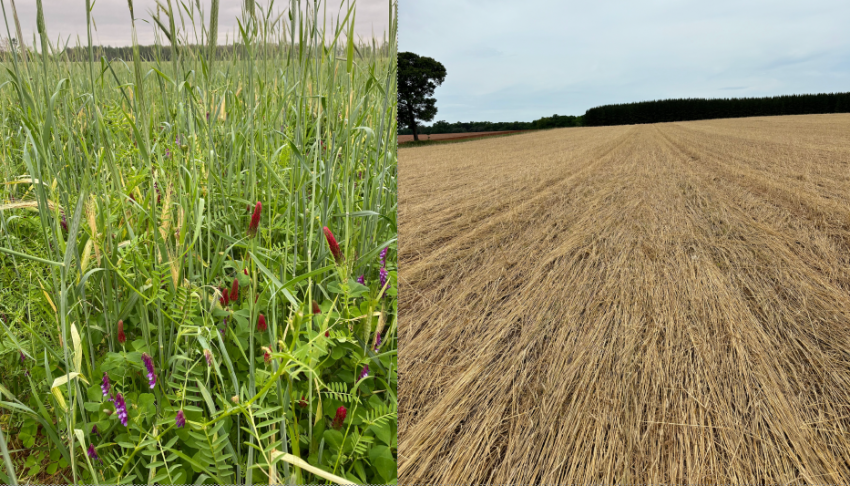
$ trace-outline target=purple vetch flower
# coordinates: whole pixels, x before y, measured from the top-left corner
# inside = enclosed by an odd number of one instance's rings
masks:
[[[153,389],[156,383],[156,375],[154,372],[154,368],[153,364],[152,359],[147,353],[143,353],[142,356],[145,366],[147,370],[147,375],[149,382],[150,388]]]
[[[117,393],[117,395],[113,398],[113,402],[115,406],[118,416],[122,424],[126,427],[128,422],[128,416],[126,404],[124,398],[121,393]]]
[[[166,147],[165,152],[166,157],[171,157],[171,153],[169,149],[167,148]]]
[[[375,351],[377,351],[378,350],[380,346],[382,341],[380,332],[379,334],[378,332],[376,335]]]
[[[384,267],[386,262],[385,262],[388,249],[389,248],[384,248],[380,253],[379,258],[382,267]]]
[[[184,414],[185,413],[181,410],[177,412],[176,419],[176,428],[180,428],[184,427],[186,422]]]
[[[108,396],[110,388],[110,383],[107,372],[104,372],[102,382],[101,388],[104,396]]]
[[[24,361],[25,363],[26,357],[22,350],[21,352],[19,349],[20,355],[20,360],[23,365]]]
[[[388,279],[388,273],[385,267],[381,267],[379,274],[380,278],[380,285],[382,289],[387,283]],[[387,289],[389,288],[388,286]]]
[[[94,424],[91,432],[92,434],[100,436],[98,429],[96,424]]]
[[[211,351],[208,349],[204,349],[203,352],[205,358],[207,362],[208,366],[212,366],[212,361],[213,357]]]
[[[367,364],[363,369],[359,377],[361,380],[367,377],[368,377],[369,372],[369,368]]]
[[[60,223],[62,230],[67,232],[68,231],[68,227],[66,217],[64,213],[64,211],[61,215],[61,219]]]
[[[88,455],[91,459],[100,461],[100,459],[97,454],[95,448],[94,444],[93,443],[89,445],[87,452]]]
[[[357,279],[356,281],[360,284],[363,285],[365,285],[365,275],[360,275]]]

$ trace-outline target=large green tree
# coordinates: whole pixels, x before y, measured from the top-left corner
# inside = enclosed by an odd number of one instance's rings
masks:
[[[398,108],[399,124],[407,126],[413,132],[414,140],[418,140],[418,134],[417,121],[425,122],[433,120],[437,112],[436,99],[432,97],[435,89],[445,81],[446,69],[442,64],[432,58],[423,56],[408,52],[398,53]]]

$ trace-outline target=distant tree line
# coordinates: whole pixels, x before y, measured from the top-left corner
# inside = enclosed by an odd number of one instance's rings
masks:
[[[531,122],[461,122],[451,123],[439,121],[430,126],[421,127],[420,134],[456,133],[540,129],[583,126],[601,126],[654,123],[724,118],[839,113],[850,113],[850,92],[844,93],[832,93],[777,96],[773,97],[708,99],[700,98],[662,100],[620,104],[605,105],[589,109],[583,116],[563,116],[555,115],[538,119]],[[411,130],[399,127],[398,134],[411,134]]]
[[[589,109],[584,116],[585,126],[600,126],[653,123],[742,117],[814,114],[843,113],[850,112],[850,93],[826,93],[822,94],[790,95],[756,98],[706,99],[699,98],[683,99],[673,99],[601,106]]]
[[[443,120],[435,122],[432,126],[426,126],[420,127],[419,133],[426,134],[462,133],[540,129],[582,126],[582,116],[561,116],[556,114],[550,117],[545,117],[529,122],[489,122],[485,121],[479,122],[460,122],[450,123]],[[412,135],[412,129],[399,127],[398,131],[399,135]]]
[[[97,62],[102,57],[109,61],[117,60],[132,61],[133,57],[133,46],[122,46],[118,47],[93,45],[94,58]],[[139,45],[139,50],[141,61],[154,61],[158,59],[165,62],[171,62],[173,48],[169,45]],[[216,46],[216,60],[227,60],[235,58],[245,59],[248,51],[243,43]],[[35,53],[31,47],[19,45],[17,40],[13,38],[5,38],[0,36],[0,62],[11,60],[11,52],[15,49],[18,53],[22,47],[26,48],[31,58]],[[254,55],[258,57],[274,57],[283,50],[291,49],[291,45],[271,44],[258,44],[253,46]],[[89,55],[88,46],[66,47],[62,52],[62,56],[67,55],[69,61],[89,61]],[[184,54],[190,51],[196,54],[202,52],[206,54],[209,48],[205,45],[181,45],[177,48],[183,50]],[[373,46],[364,44],[356,47],[357,54],[361,56],[367,56],[372,54]],[[379,56],[389,56],[389,46],[385,44],[374,46],[375,54]],[[344,58],[345,54],[343,48],[339,48],[338,55]]]

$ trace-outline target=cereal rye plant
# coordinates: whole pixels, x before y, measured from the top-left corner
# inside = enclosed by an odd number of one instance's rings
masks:
[[[49,477],[53,483],[395,483],[397,446],[396,288],[396,4],[388,2],[389,30],[382,42],[355,39],[356,1],[337,6],[308,1],[266,5],[246,0],[230,44],[217,46],[219,3],[159,1],[152,21],[157,38],[152,59],[143,59],[135,39],[139,13],[130,1],[126,24],[134,39],[132,59],[107,60],[91,42],[93,2],[86,0],[89,34],[74,48],[51,41],[38,0],[38,42],[25,63],[20,52],[7,53],[0,76],[0,414],[3,483]],[[10,37],[19,19],[6,0],[1,1],[5,33]]]

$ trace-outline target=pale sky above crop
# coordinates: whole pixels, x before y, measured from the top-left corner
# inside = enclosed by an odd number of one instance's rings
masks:
[[[546,115],[581,115],[589,108],[605,104],[685,97],[743,97],[850,91],[850,0],[401,0],[399,6],[399,52],[409,51],[436,59],[446,67],[447,79],[436,91],[438,112],[434,121],[529,121]]]
[[[95,44],[100,45],[122,46],[131,45],[130,15],[127,0],[93,0],[94,8],[92,13],[97,29],[93,32]],[[85,0],[43,0],[46,26],[49,38],[54,43],[59,35],[64,40],[71,35],[70,47],[76,45],[76,36],[79,35],[82,44],[86,43],[86,23]],[[387,0],[342,0],[346,6],[348,1],[356,4],[356,34],[364,40],[372,38],[372,31],[380,41],[388,30],[389,4]],[[228,38],[232,42],[238,19],[241,15],[243,0],[220,0],[218,37],[222,43]],[[154,36],[150,12],[156,8],[156,0],[133,0],[139,43],[143,45],[153,44]],[[36,29],[36,0],[15,0],[26,45],[33,45],[33,33]],[[327,5],[327,15],[336,18],[341,4],[339,0],[331,0]],[[274,12],[281,12],[288,8],[290,0],[277,0],[274,4]],[[199,0],[205,14],[205,25],[209,23],[210,0]],[[269,4],[269,0],[256,0],[265,9]],[[5,25],[1,24],[0,36],[7,37]],[[7,15],[11,16],[9,0],[5,0]],[[182,0],[187,6],[195,4],[195,0]],[[173,8],[177,8],[180,0],[172,0]],[[320,18],[326,4],[320,3]],[[10,28],[14,34],[14,25],[10,16]],[[167,0],[161,0],[162,5],[167,5]],[[188,16],[184,13],[188,27]],[[302,0],[302,6],[307,2]]]

